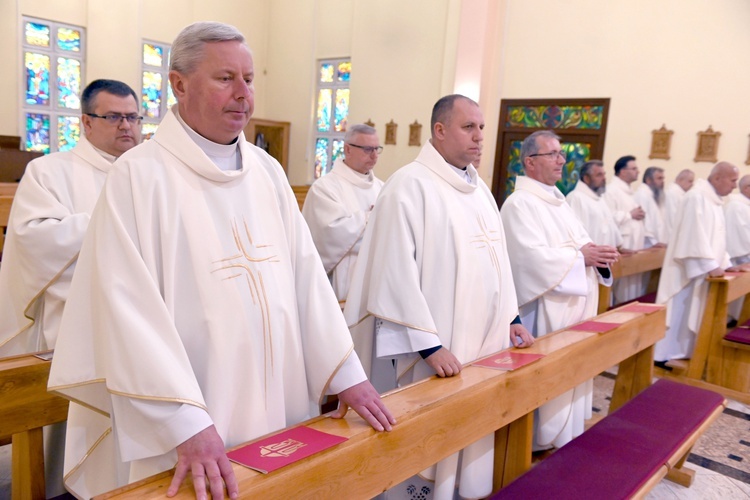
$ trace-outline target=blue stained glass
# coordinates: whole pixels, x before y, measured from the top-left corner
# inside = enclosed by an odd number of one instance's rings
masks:
[[[29,52],[25,52],[26,81],[26,103],[32,105],[49,105],[49,89],[50,57],[46,55]]]
[[[346,82],[350,81],[351,66],[351,62],[347,61],[346,62],[342,62],[338,64],[337,73],[337,77],[338,81],[342,82]]]
[[[327,132],[330,127],[330,115],[332,95],[332,89],[320,89],[318,97],[318,101],[316,114],[317,130],[321,132]]]
[[[163,62],[163,48],[157,45],[149,44],[143,44],[143,63],[150,66],[161,67]]]
[[[58,57],[57,62],[57,77],[58,99],[58,105],[65,108],[72,109],[80,109],[81,64],[79,60],[67,58]]]
[[[162,74],[155,72],[143,72],[142,97],[142,108],[146,117],[155,118],[160,118],[160,108],[162,96]]]
[[[333,82],[333,78],[334,68],[333,64],[327,63],[323,63],[320,68],[320,82],[324,83],[328,83]]]
[[[50,153],[50,117],[48,114],[30,113],[26,113],[26,132],[25,149],[31,151],[36,151],[46,153]]]
[[[81,52],[81,35],[80,31],[68,28],[58,28],[57,45],[59,49],[74,52]]]
[[[141,130],[142,136],[142,140],[145,141],[151,139],[154,134],[158,128],[158,124],[150,123],[143,123]]]
[[[329,159],[328,148],[329,140],[325,138],[319,138],[316,140],[315,155],[315,178],[318,178],[326,174],[331,168]]]
[[[27,44],[44,47],[49,47],[50,43],[50,27],[39,23],[27,22],[25,26],[25,36]]]
[[[350,89],[337,89],[336,92],[335,112],[334,119],[334,130],[338,132],[342,132],[346,131],[348,119]]]
[[[175,97],[170,83],[167,83],[167,104],[168,108],[170,108],[175,104],[177,103],[176,97]]]
[[[80,118],[71,116],[59,116],[57,129],[58,137],[58,151],[66,151],[72,149],[77,143],[80,137]]]
[[[335,162],[339,157],[343,157],[344,141],[339,139],[335,139],[337,140],[333,140],[332,147],[332,161]]]

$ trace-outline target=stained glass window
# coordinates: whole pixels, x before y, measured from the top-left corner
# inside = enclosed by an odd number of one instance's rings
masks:
[[[540,106],[513,106],[509,108],[505,127],[531,128],[564,129],[572,128],[577,129],[601,129],[604,106],[558,105]]]
[[[314,174],[315,178],[325,175],[332,167],[332,163],[339,157],[343,155],[343,138],[347,128],[350,102],[350,89],[351,61],[347,59],[336,59],[319,61],[314,127],[315,133],[315,148],[314,155],[315,159]]]
[[[29,151],[34,151],[46,153],[50,152],[50,114],[26,113],[26,132],[25,149]]]
[[[30,105],[49,105],[50,58],[48,55],[30,52],[25,52],[26,81],[26,103]]]
[[[50,43],[50,26],[45,24],[32,22],[25,22],[25,44],[28,45],[42,47],[49,47]]]
[[[70,149],[76,145],[80,136],[80,116],[71,116],[71,112],[80,110],[81,106],[80,100],[84,78],[85,32],[83,28],[55,22],[24,17],[23,21],[24,25],[24,35],[21,47],[25,74],[22,111],[24,140],[22,145],[24,149],[37,151],[50,152]]]
[[[57,131],[58,151],[66,151],[73,148],[77,143],[80,137],[80,130],[81,128],[80,117],[76,116],[59,116],[57,122]]]
[[[157,130],[160,120],[164,117],[168,110],[176,101],[168,80],[169,62],[171,51],[170,45],[165,43],[150,41],[142,41],[142,79],[141,96],[144,119],[142,129],[144,140],[150,137]]]
[[[75,29],[60,27],[57,31],[57,45],[60,50],[75,52],[81,52],[81,32]]]
[[[61,107],[71,109],[80,109],[81,77],[81,63],[78,59],[58,57],[57,62],[57,73],[58,105]]]

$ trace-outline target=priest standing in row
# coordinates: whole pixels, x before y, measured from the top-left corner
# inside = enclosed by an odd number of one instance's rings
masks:
[[[671,359],[684,359],[692,356],[705,304],[709,286],[706,277],[722,277],[725,271],[745,271],[744,267],[731,267],[727,246],[726,225],[722,197],[729,195],[736,186],[739,175],[737,167],[727,162],[719,162],[713,167],[707,181],[699,178],[692,189],[685,195],[667,249],[660,279],[656,302],[667,305],[667,329],[665,338],[655,344],[654,359],[659,367]]]
[[[610,287],[612,280],[609,265],[615,262],[619,255],[615,246],[595,244],[555,184],[560,180],[566,160],[558,137],[553,131],[536,131],[522,142],[520,157],[525,174],[516,178],[515,190],[502,205],[501,214],[506,233],[509,258],[516,274],[515,284],[522,322],[537,338],[595,316],[597,312],[599,282]],[[584,432],[584,419],[591,418],[593,381],[589,380],[538,408],[535,421],[534,450],[540,450],[562,446]]]
[[[305,199],[302,213],[310,229],[314,241],[342,309],[346,299],[353,270],[360,248],[366,224],[384,182],[374,176],[373,170],[383,149],[374,128],[364,124],[349,125],[344,137],[343,158],[337,158],[330,173],[313,182]]]
[[[464,364],[514,345],[523,348],[533,343],[532,337],[520,324],[511,268],[507,254],[503,227],[494,197],[475,169],[482,151],[484,118],[476,102],[459,94],[442,97],[434,106],[431,118],[431,140],[423,146],[416,160],[395,172],[385,184],[368,223],[344,312],[362,361],[387,360],[371,369],[396,371],[399,384],[406,384],[435,375],[446,377],[458,375]],[[449,457],[422,474],[435,481],[435,499],[453,499],[458,464],[461,464],[459,495],[465,498],[484,498],[492,492],[494,436],[490,435]]]
[[[606,174],[601,160],[591,160],[582,165],[579,172],[579,180],[574,188],[566,197],[566,201],[579,219],[592,240],[595,244],[616,247],[621,253],[628,252],[621,247],[623,240],[611,211],[602,196],[606,188]]]
[[[76,146],[69,151],[53,153],[34,160],[28,164],[15,194],[9,220],[0,271],[0,357],[54,349],[76,262],[92,212],[113,162],[121,155],[141,142],[139,106],[136,93],[125,83],[114,80],[98,79],[86,86],[81,95],[81,120],[83,131]],[[63,495],[63,451],[65,436],[65,422],[44,428],[46,481],[47,497]]]
[[[167,495],[172,497],[189,474],[198,499],[223,497],[225,490],[232,499],[241,493],[224,449],[313,417],[324,394],[338,394],[341,406],[336,416],[341,417],[349,404],[376,430],[390,429],[394,420],[363,373],[339,307],[283,169],[271,156],[247,142],[242,131],[254,111],[253,60],[243,35],[235,28],[221,23],[198,22],[182,30],[172,45],[169,80],[177,100],[152,139],[122,156],[109,174],[82,248],[61,327],[48,386],[71,400],[66,447],[66,486],[79,497],[86,498],[177,466]]]
[[[733,266],[738,266],[750,263],[750,175],[745,175],[738,182],[739,193],[732,193],[725,199],[724,209],[727,231],[727,251],[730,257],[730,261]],[[729,305],[729,317],[739,321],[744,298],[739,298]]]
[[[621,157],[617,160],[614,167],[615,175],[607,185],[606,191],[603,196],[614,216],[623,239],[623,247],[635,251],[642,250],[645,245],[645,210],[635,201],[634,192],[631,187],[633,182],[637,181],[639,172],[635,157],[629,155]],[[642,274],[637,274],[616,279],[613,286],[614,303],[616,304],[639,298],[645,291]]]
[[[83,134],[73,149],[44,156],[29,163],[16,191],[9,220],[0,271],[0,357],[54,348],[61,318],[77,259],[90,217],[109,170],[116,158],[141,142],[139,107],[136,94],[127,84],[113,80],[95,80],[86,87],[81,96]]]
[[[636,203],[643,208],[645,215],[644,221],[645,237],[644,248],[659,247],[665,247],[667,242],[664,216],[665,206],[664,183],[665,177],[663,168],[651,166],[647,168],[644,172],[642,183],[636,191],[634,195]]]
[[[675,226],[680,205],[686,193],[692,188],[695,181],[695,175],[693,171],[689,169],[683,169],[676,177],[674,182],[668,185],[665,189],[665,205],[664,216],[666,239],[667,243],[670,240],[673,227]]]

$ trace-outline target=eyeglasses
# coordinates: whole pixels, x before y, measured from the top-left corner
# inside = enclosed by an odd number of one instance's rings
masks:
[[[563,151],[551,151],[553,152],[543,153],[532,154],[528,156],[531,157],[545,156],[550,157],[554,159],[556,156],[560,156],[563,160],[567,160],[567,154]]]
[[[374,147],[364,146],[348,143],[348,145],[362,150],[366,154],[371,154],[374,152],[379,155],[383,150],[384,148],[381,146]]]
[[[104,115],[100,115],[92,113],[85,113],[86,115],[91,117],[104,119],[108,124],[113,125],[117,125],[123,120],[127,120],[128,124],[134,125],[140,123],[143,117],[136,114],[130,114],[126,115],[115,113],[108,114]]]

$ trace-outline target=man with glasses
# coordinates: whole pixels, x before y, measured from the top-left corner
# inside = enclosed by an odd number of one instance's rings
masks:
[[[645,218],[645,212],[636,200],[634,190],[630,187],[638,178],[639,170],[634,156],[626,155],[617,160],[614,167],[615,175],[609,183],[603,197],[614,216],[623,240],[623,247],[635,251],[642,250],[645,246],[646,239]],[[646,288],[642,274],[637,274],[617,279],[613,285],[613,295],[614,305],[638,298],[645,293]]]
[[[609,265],[617,260],[619,254],[614,246],[594,244],[583,226],[555,184],[560,180],[566,160],[559,138],[553,131],[536,131],[524,140],[521,146],[520,159],[526,175],[517,176],[515,190],[504,202],[501,212],[508,248],[508,254],[514,270],[516,291],[522,322],[537,338],[596,315],[598,304],[598,284],[611,285]],[[542,450],[562,446],[584,432],[584,419],[591,418],[593,381],[588,381],[539,407],[535,419],[534,450]]]
[[[347,296],[352,273],[359,251],[365,227],[383,183],[372,171],[382,150],[375,128],[358,123],[349,127],[344,137],[344,158],[337,158],[330,173],[315,181],[308,192],[302,211],[310,229],[314,241],[342,309]]]
[[[59,324],[78,255],[91,213],[113,162],[123,153],[141,142],[139,107],[136,94],[127,84],[113,80],[95,80],[85,88],[81,98],[83,133],[75,147],[70,151],[54,153],[30,162],[20,183],[13,202],[0,271],[0,356],[31,352],[54,348]]]
[[[397,382],[403,385],[433,376],[448,377],[459,375],[463,364],[499,351],[513,343],[520,348],[534,343],[528,331],[514,321],[518,313],[511,269],[507,256],[503,228],[495,202],[487,186],[479,177],[476,168],[482,151],[484,120],[477,103],[462,95],[449,95],[438,100],[432,111],[430,141],[423,146],[416,160],[395,172],[384,185],[366,228],[344,312],[355,342],[355,347],[378,390],[392,389]],[[459,495],[464,498],[482,498],[491,494],[494,438],[490,435],[447,458],[423,474],[434,481],[435,498],[453,498],[459,460],[461,464]],[[401,494],[418,479],[413,479],[398,486]],[[389,373],[392,380],[390,387],[384,386]]]
[[[141,141],[137,96],[127,84],[113,80],[95,80],[84,89],[81,99],[83,130],[77,145],[69,151],[53,153],[29,162],[14,197],[0,269],[0,357],[54,348],[62,315],[81,244],[93,209],[108,173],[117,157]],[[65,423],[44,429],[48,473],[46,482],[48,498],[62,494],[62,450]],[[94,119],[89,114],[107,115],[118,119]]]

